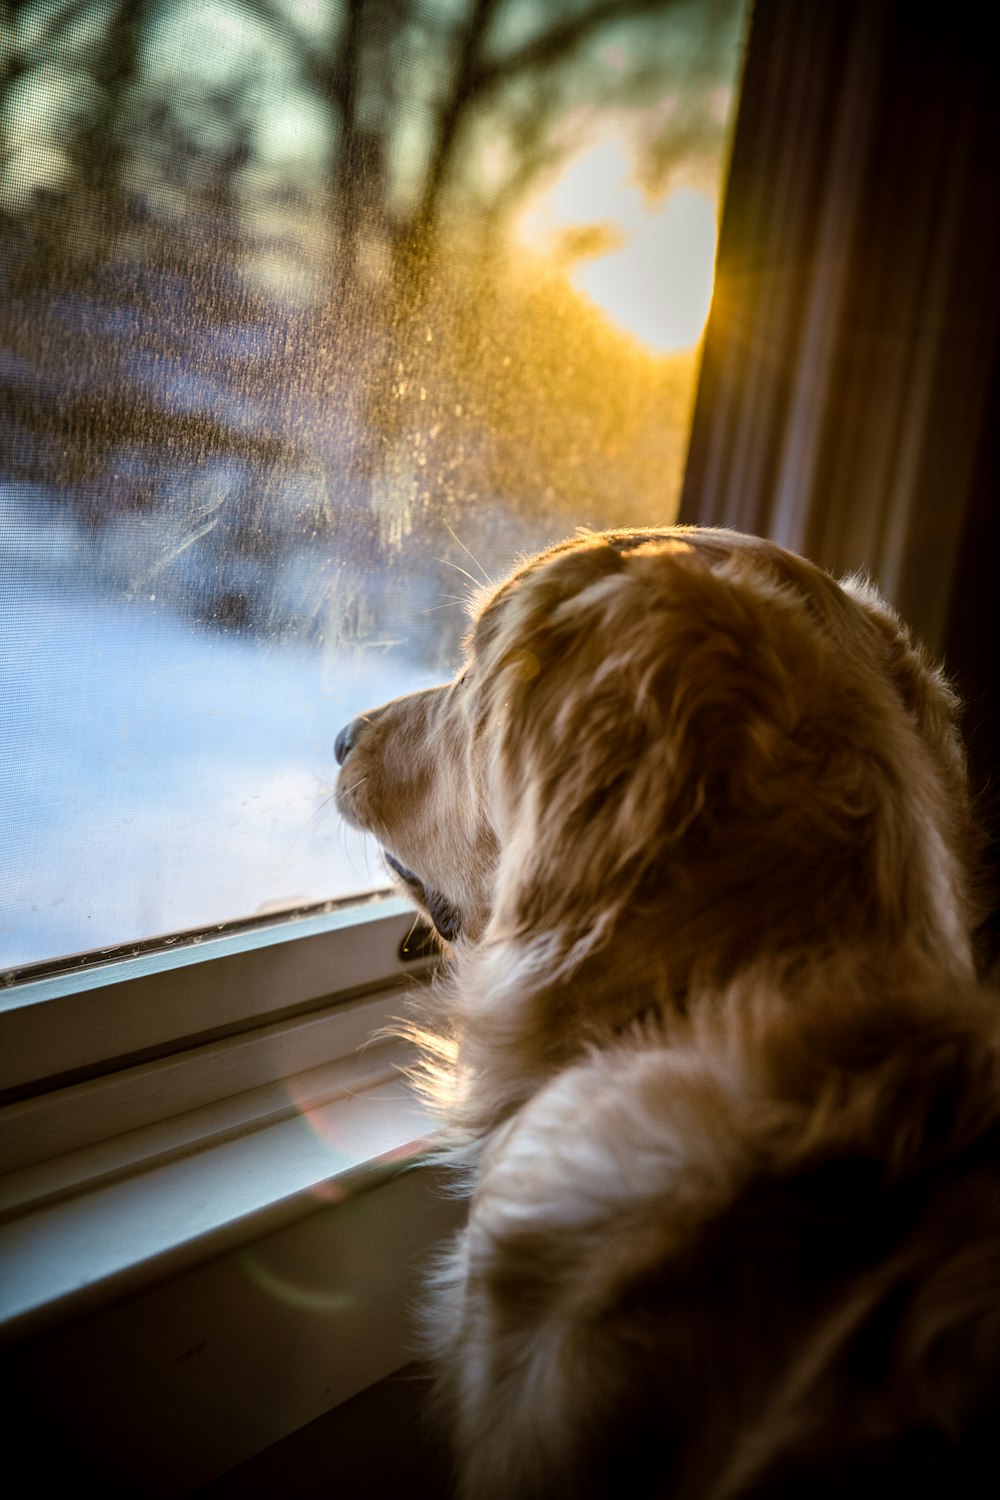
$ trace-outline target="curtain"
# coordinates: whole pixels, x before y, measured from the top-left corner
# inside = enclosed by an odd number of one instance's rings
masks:
[[[837,572],[866,568],[933,649],[943,649],[954,634],[961,571],[996,509],[983,450],[996,419],[992,387],[1000,310],[1000,206],[997,193],[998,95],[993,45],[987,39],[987,12],[962,0],[946,6],[894,0],[838,0],[837,4],[758,0],[754,13],[717,262],[716,292],[706,338],[680,520],[762,532]]]

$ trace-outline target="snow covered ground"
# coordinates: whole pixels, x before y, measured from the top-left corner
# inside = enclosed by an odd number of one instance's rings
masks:
[[[45,566],[24,539],[0,558],[0,969],[250,915],[275,906],[328,899],[388,883],[374,845],[344,827],[330,801],[335,769],[331,745],[338,728],[357,712],[431,680],[402,655],[374,652],[325,656],[321,648],[216,633],[146,600],[109,599]],[[66,536],[45,555],[63,559],[75,540]]]

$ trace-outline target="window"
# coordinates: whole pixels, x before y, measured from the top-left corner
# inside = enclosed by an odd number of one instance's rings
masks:
[[[409,909],[330,807],[335,731],[359,710],[451,670],[469,593],[525,551],[587,524],[665,523],[676,511],[714,253],[716,213],[741,60],[743,0],[341,0],[28,0],[8,10],[0,46],[0,931],[0,1324],[23,1338],[123,1292],[179,1275],[168,1296],[210,1305],[204,1261],[272,1230],[296,1258],[307,1218],[357,1176],[419,1152],[426,1123],[396,1077],[400,1048],[378,1034],[399,1007],[398,984],[427,970]],[[414,1204],[412,1177],[366,1199],[403,1195],[406,1229],[391,1223],[381,1262],[410,1260],[444,1211]],[[402,1291],[393,1287],[394,1337],[375,1341],[362,1318],[341,1396],[399,1360]],[[239,1361],[262,1373],[258,1326],[239,1312]],[[271,1436],[307,1416],[270,1401]],[[188,1451],[156,1423],[163,1465]],[[247,1438],[212,1432],[231,1462]],[[175,1319],[157,1323],[164,1360]],[[120,1387],[101,1412],[129,1407]],[[325,1375],[308,1399],[331,1400]]]
[[[742,0],[607,2],[282,0],[27,0],[5,26],[0,124],[0,824],[4,853],[0,967],[12,975],[53,960],[315,906],[387,883],[367,845],[339,824],[331,804],[333,735],[355,712],[450,670],[468,593],[515,557],[579,526],[670,521],[676,510],[700,339],[711,289],[716,207],[740,59]]]

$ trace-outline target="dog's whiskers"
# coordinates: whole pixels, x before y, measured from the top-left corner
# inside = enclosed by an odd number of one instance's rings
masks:
[[[434,560],[453,569],[468,579],[477,593],[484,587],[483,583],[455,562],[447,558],[441,557],[435,557]]]
[[[445,527],[459,547],[465,552],[482,576],[482,582],[491,587],[493,582],[479,561],[471,551],[460,539],[449,524],[445,522]]]
[[[286,861],[294,851],[302,838],[321,814],[328,813],[334,804],[334,796],[336,795],[332,792],[322,799],[303,824],[288,848],[284,857]]]
[[[349,786],[343,789],[343,794],[346,795],[352,792],[365,783],[369,779],[367,775],[360,778]]]
[[[424,614],[448,608],[454,608],[458,606],[464,607],[468,602],[465,597],[451,596],[443,602],[415,612],[417,614]]]

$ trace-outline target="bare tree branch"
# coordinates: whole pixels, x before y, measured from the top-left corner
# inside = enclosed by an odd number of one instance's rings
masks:
[[[474,0],[461,39],[453,88],[442,110],[423,193],[406,248],[407,254],[417,253],[424,261],[431,255],[442,191],[452,166],[458,141],[468,118],[490,93],[519,77],[556,67],[606,25],[670,10],[679,0],[597,0],[591,7],[557,21],[518,48],[492,61],[485,55],[485,44],[498,7],[497,0]],[[518,173],[521,184],[528,176]]]
[[[424,242],[432,234],[442,187],[450,167],[456,143],[466,114],[478,91],[478,81],[484,65],[482,59],[483,47],[501,0],[473,0],[458,52],[453,87],[439,118],[437,133],[430,157],[426,180],[414,224],[414,236],[422,251],[426,249]]]
[[[566,18],[512,51],[492,61],[481,64],[475,78],[470,81],[471,92],[477,97],[520,75],[557,64],[600,29],[619,20],[634,20],[640,17],[671,9],[678,0],[599,0],[591,8]]]

